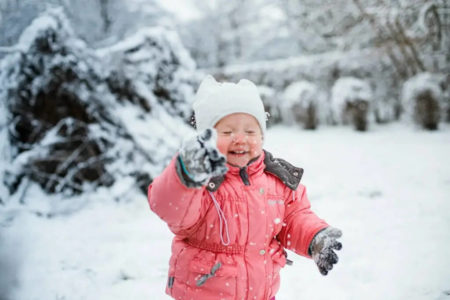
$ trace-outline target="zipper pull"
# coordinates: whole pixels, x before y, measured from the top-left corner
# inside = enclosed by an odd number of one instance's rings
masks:
[[[196,281],[196,286],[202,286],[206,281],[208,279],[214,276],[216,272],[221,266],[221,262],[218,262],[217,264],[212,267],[210,273],[208,274],[204,274],[200,279]]]

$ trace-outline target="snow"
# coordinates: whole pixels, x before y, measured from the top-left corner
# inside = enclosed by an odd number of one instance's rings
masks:
[[[345,107],[346,104],[358,100],[364,100],[370,103],[373,99],[372,91],[370,85],[366,82],[360,79],[352,77],[342,77],[336,81],[331,91],[331,103],[335,116],[339,116]]]
[[[145,181],[159,174],[179,146],[182,137],[194,130],[183,121],[190,117],[196,75],[195,64],[180,42],[176,32],[159,27],[151,28],[145,27],[128,38],[107,48],[95,49],[85,44],[75,36],[67,18],[60,9],[51,9],[34,20],[23,32],[17,47],[29,52],[10,54],[0,61],[0,137],[3,137],[0,146],[0,204],[15,205],[30,197],[28,181],[23,178],[39,181],[47,191],[81,190],[84,186],[89,193],[99,185],[109,185],[113,180],[127,181],[130,175],[145,189]],[[79,147],[67,150],[64,163],[57,163],[56,173],[48,173],[42,168],[33,168],[35,161],[55,156],[59,144],[67,143],[81,127],[85,131],[86,143]],[[100,166],[98,176],[87,186],[77,182],[88,178],[80,175],[81,170],[94,163]],[[38,114],[41,95],[49,96],[44,98],[54,100],[56,109],[52,113]],[[84,160],[83,149],[88,143],[93,144],[101,150],[101,155],[92,154]],[[34,132],[28,137],[18,128],[21,123],[47,129]],[[52,205],[40,205],[35,209],[44,215],[53,215]],[[75,112],[68,113],[67,108],[60,108],[67,103],[70,110],[80,109],[83,113]],[[7,117],[14,120],[6,132]],[[84,112],[91,117],[88,123],[83,117]],[[18,195],[8,196],[15,193],[21,183]],[[72,203],[73,199],[62,201],[58,202]],[[30,115],[23,114],[24,111],[34,112]],[[120,198],[120,193],[110,198]],[[68,127],[68,133],[60,129]],[[54,120],[44,119],[50,115]],[[9,140],[14,141],[11,145],[7,144]],[[63,96],[55,98],[54,94]]]
[[[179,19],[184,22],[199,18],[201,14],[199,10],[196,6],[195,2],[191,1],[163,0],[159,0],[159,5],[166,9],[175,15]]]
[[[326,95],[322,92],[321,92],[318,86],[311,82],[307,81],[296,81],[289,85],[283,92],[283,100],[280,105],[280,110],[282,115],[283,121],[289,124],[295,124],[295,106],[298,105],[297,111],[307,111],[310,106],[313,106],[317,108],[317,116],[321,121],[325,121],[327,114],[329,103],[328,105]]]
[[[110,47],[99,49],[97,50],[97,54],[101,56],[111,55],[113,53],[128,51],[133,54],[128,57],[130,62],[138,63],[141,61],[147,61],[150,59],[155,59],[156,54],[163,57],[156,57],[160,60],[163,58],[169,60],[170,58],[170,51],[172,51],[176,54],[180,64],[190,69],[195,68],[195,63],[189,55],[186,49],[182,45],[177,33],[162,27],[148,27],[140,30],[126,39]],[[169,49],[157,49],[152,52],[147,49],[138,49],[148,43],[156,43],[159,45],[164,45],[168,44],[172,47]],[[131,49],[137,49],[139,50],[133,53]],[[151,71],[151,67],[145,71]]]
[[[303,104],[302,108],[306,108],[315,101],[312,94],[317,93],[317,87],[312,83],[305,81],[298,81],[300,82],[295,82],[289,85],[286,89],[284,93],[284,97],[287,102],[296,102],[300,100],[304,100],[305,101],[300,103]]]
[[[420,94],[426,91],[429,91],[434,99],[442,106],[442,111],[445,111],[446,105],[444,98],[444,94],[440,86],[440,83],[443,82],[445,77],[441,74],[433,74],[425,72],[426,73],[420,73],[413,77],[407,80],[403,85],[401,96],[402,104],[406,111],[408,116],[412,115],[416,100]]]
[[[362,68],[375,69],[377,60],[380,59],[376,52],[371,50],[367,50],[335,51],[310,55],[301,55],[278,59],[257,61],[244,64],[245,63],[224,66],[221,70],[227,77],[247,78],[251,80],[253,76],[261,76],[262,73],[268,78],[261,78],[253,81],[263,84],[271,83],[276,87],[283,86],[284,82],[291,82],[301,79],[323,79],[328,76],[327,72],[334,66],[343,71],[350,72],[350,70],[357,70]],[[208,73],[215,74],[214,70],[204,70]],[[325,86],[326,82],[316,82]],[[369,56],[371,60],[367,59]]]
[[[364,81],[370,88],[364,89],[371,97],[369,119],[373,118],[373,112],[377,111],[379,117],[383,122],[396,120],[395,111],[397,109],[398,89],[394,80],[395,74],[391,74],[391,66],[380,53],[371,49],[361,49],[346,51],[331,51],[309,55],[301,55],[271,60],[267,60],[244,63],[228,64],[221,70],[207,69],[203,71],[212,74],[223,74],[227,79],[236,81],[241,78],[246,78],[259,84],[271,87],[280,93],[290,84],[297,81],[307,81],[315,84],[324,95],[327,108],[320,111],[328,123],[330,111],[329,107],[332,102],[332,89],[338,79],[344,77],[354,77]]]
[[[429,90],[431,92],[434,99],[442,100],[443,93],[438,83],[443,80],[439,74],[423,73],[419,73],[421,74],[416,75],[405,82],[402,91],[402,100],[405,105],[409,102],[414,100],[419,94],[425,90]]]
[[[324,127],[314,132],[279,126],[268,129],[265,146],[270,152],[306,169],[301,183],[306,185],[313,210],[331,224],[343,230],[343,249],[338,252],[340,261],[326,278],[320,275],[313,261],[289,253],[289,259],[294,260],[294,265],[285,267],[281,274],[281,288],[276,300],[309,299],[448,299],[450,271],[450,241],[447,236],[450,225],[450,160],[450,126],[445,124],[437,132],[427,132],[400,124],[374,125],[369,132],[361,133],[342,127]],[[124,180],[111,188],[124,194],[121,202],[111,201],[112,190],[103,188],[84,196],[84,206],[76,213],[46,217],[20,207],[4,209],[0,215],[0,288],[10,296],[2,299],[30,300],[37,299],[170,299],[164,294],[172,235],[163,222],[150,211],[145,197]],[[33,192],[36,203],[49,196]]]
[[[26,28],[20,36],[18,43],[18,48],[25,52],[27,52],[29,48],[36,41],[36,36],[40,36],[42,33],[51,29],[57,32],[62,25],[64,27],[66,36],[63,38],[67,38],[74,35],[70,25],[69,26],[68,21],[65,16],[62,8],[54,8],[49,10],[44,14],[39,17],[34,19],[30,25]],[[63,24],[58,24],[59,21]]]
[[[187,51],[183,46],[176,32],[160,27],[147,27],[138,31],[131,36],[112,46],[106,48],[98,49],[95,53],[103,59],[105,64],[115,66],[115,68],[122,71],[128,78],[132,79],[133,85],[140,96],[148,100],[151,107],[157,106],[157,101],[167,109],[170,114],[177,115],[181,115],[186,119],[191,113],[191,103],[194,95],[193,86],[200,74],[196,71],[194,62]],[[155,91],[162,86],[170,95],[171,101],[165,101],[165,97],[156,97]]]

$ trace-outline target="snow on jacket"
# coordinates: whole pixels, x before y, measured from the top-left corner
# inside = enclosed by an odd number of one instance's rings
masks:
[[[222,177],[212,179],[206,187],[196,188],[188,188],[182,182],[177,171],[177,161],[176,157],[155,181],[149,186],[148,197],[150,207],[160,218],[166,222],[175,236],[172,243],[172,255],[170,260],[168,283],[166,289],[167,294],[178,300],[200,300],[219,299],[236,300],[247,299],[266,300],[276,295],[280,285],[279,272],[286,263],[285,248],[293,251],[302,256],[310,257],[308,250],[311,240],[317,233],[328,225],[311,211],[305,188],[300,182],[303,171],[280,159],[274,159],[269,152],[264,152],[259,158],[244,168],[235,167],[228,165],[229,171]]]

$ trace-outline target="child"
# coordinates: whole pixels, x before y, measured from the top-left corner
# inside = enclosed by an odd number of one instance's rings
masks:
[[[195,97],[194,106],[198,135],[186,141],[167,168],[151,184],[148,191],[150,207],[169,227],[174,235],[166,293],[175,299],[188,300],[243,299],[272,300],[280,287],[279,271],[287,262],[285,249],[289,249],[300,255],[313,258],[322,274],[326,275],[339,260],[333,249],[339,250],[342,244],[335,240],[341,236],[341,231],[331,227],[311,211],[305,188],[300,182],[303,170],[273,156],[262,148],[266,127],[266,114],[256,86],[248,80],[242,80],[238,83],[217,83],[213,77],[209,76],[203,80]]]

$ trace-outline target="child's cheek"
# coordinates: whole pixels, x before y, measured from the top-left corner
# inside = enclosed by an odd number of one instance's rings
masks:
[[[249,143],[251,147],[251,153],[252,157],[256,157],[260,155],[262,152],[262,141],[257,138],[251,138],[249,141]]]
[[[224,138],[219,137],[217,140],[217,147],[220,152],[224,155],[226,156],[227,155],[228,143]]]

